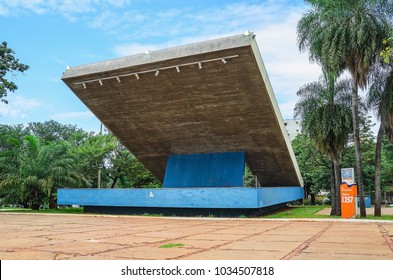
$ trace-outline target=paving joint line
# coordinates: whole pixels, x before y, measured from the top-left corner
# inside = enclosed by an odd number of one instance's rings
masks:
[[[234,242],[241,241],[244,239],[262,234],[288,225],[288,224],[283,224],[278,226],[259,233],[255,233],[250,235],[245,236],[235,240],[230,240],[226,242],[212,247],[206,248],[204,248],[198,251],[186,254],[173,258],[169,259],[172,260],[178,259],[205,252],[217,249],[221,247],[225,246]],[[290,223],[290,224],[294,224],[292,223],[294,222]]]
[[[167,238],[161,241],[151,242],[148,243],[148,245],[154,245],[152,246],[158,245],[164,242],[169,242],[190,237],[201,234],[200,232],[196,233],[193,233],[188,235],[184,235],[179,237],[173,238]],[[213,233],[217,231],[225,229],[232,228],[231,226],[226,226],[226,227],[218,229],[213,229],[202,233],[204,234],[209,233]],[[196,224],[199,225],[206,225],[206,223],[201,223],[203,224]],[[151,232],[158,232],[156,231],[148,231]]]
[[[169,242],[184,238],[191,237],[195,235],[202,234],[200,233],[193,233],[193,234],[181,236],[182,237],[173,238],[169,238],[159,241],[153,242],[143,243],[137,244],[140,245],[150,247],[154,247],[160,244]],[[135,246],[135,244],[130,245],[126,246],[123,248],[110,249],[104,252],[99,252],[100,254],[112,251],[113,252],[124,249],[140,247],[141,246]],[[124,244],[120,244],[108,242],[103,241],[105,242],[102,243],[110,244],[114,244],[124,246]],[[206,233],[212,233],[221,229],[213,229],[213,230],[205,232]],[[172,259],[176,259],[180,257],[186,256],[188,255],[183,255],[173,258],[168,258],[168,260]],[[147,231],[147,233],[154,232],[159,232],[164,230],[159,230],[161,231]],[[207,223],[201,223],[197,225],[204,225]],[[229,241],[228,243],[222,244],[221,245],[223,246],[230,243]],[[199,251],[191,253],[188,254],[198,253]],[[206,249],[202,249],[201,252],[205,250],[208,250]],[[85,256],[84,254],[80,254],[78,255]],[[228,227],[224,227],[227,228],[231,228],[229,225]],[[183,228],[187,226],[183,226],[182,228]],[[106,239],[107,239],[111,237],[107,237]],[[135,259],[133,255],[131,256]],[[91,255],[93,254],[89,254],[87,255]]]
[[[194,233],[189,235],[185,235],[181,237],[175,238],[169,238],[159,241],[155,242],[147,243],[135,244],[119,244],[110,242],[104,239],[110,239],[110,237],[101,238],[103,244],[109,244],[109,245],[113,244],[121,246],[121,248],[107,249],[107,250],[90,253],[82,254],[77,252],[76,255],[81,256],[86,256],[100,254],[104,254],[110,252],[115,252],[118,250],[128,249],[137,247],[141,245],[143,246],[154,247],[159,244],[182,238],[191,237],[191,236],[201,234],[199,233]],[[48,246],[45,244],[41,245],[35,246],[32,247],[28,246],[29,249],[36,250],[42,252],[55,253],[54,260],[61,254],[66,255],[70,255],[70,253],[61,251],[53,251],[46,249],[40,247]],[[168,229],[162,229],[158,231],[152,231],[154,230],[148,231],[142,232],[142,233],[159,232],[167,230]],[[69,241],[64,243],[70,243],[81,242],[81,240],[74,239]],[[218,229],[213,229],[205,233],[212,233]],[[198,225],[204,225],[207,223],[203,222],[204,223],[198,223]],[[183,226],[179,228],[184,228],[188,226]],[[231,228],[229,226],[223,228]],[[76,233],[82,233],[81,231]],[[49,237],[49,241],[51,240]],[[126,236],[127,234],[123,235]],[[44,237],[48,238],[47,236]],[[85,233],[87,232],[82,232]]]
[[[314,241],[318,238],[335,224],[332,222],[330,223],[320,231],[310,238],[301,244],[296,248],[280,259],[281,260],[289,260],[295,256],[300,253],[305,249]]]
[[[386,243],[389,247],[392,252],[393,252],[393,240],[391,236],[390,236],[388,231],[385,228],[382,223],[377,223],[377,224],[379,228],[383,238],[384,238]]]
[[[235,240],[231,240],[227,242],[211,247],[198,250],[198,251],[186,254],[172,258],[167,258],[167,260],[179,259],[180,258],[210,250],[219,248],[220,247],[230,244],[234,242],[243,240],[244,239],[262,234],[288,225],[288,224],[283,224],[273,228],[261,232],[245,236]],[[190,237],[201,234],[202,233],[193,233],[193,234],[181,236],[182,237],[173,238],[169,238],[159,241],[155,242],[143,243],[139,244],[149,247],[154,247],[160,244],[174,241],[185,238]],[[213,229],[213,230],[205,232],[206,233],[214,233],[215,231],[222,230],[222,229]],[[110,251],[117,251],[115,250],[126,249],[124,248],[118,248],[114,249],[107,250]],[[131,246],[127,248],[134,248],[139,246]],[[114,244],[116,243],[105,242],[104,243],[110,244]],[[228,226],[223,229],[229,228],[232,226]],[[123,245],[124,247],[124,244],[116,244],[119,245]],[[150,231],[148,232],[152,232],[154,231]]]

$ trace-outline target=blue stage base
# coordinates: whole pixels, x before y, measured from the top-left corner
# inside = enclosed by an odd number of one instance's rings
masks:
[[[211,188],[218,187],[239,187],[243,186],[243,178],[245,167],[245,152],[227,152],[225,153],[188,154],[176,154],[169,155],[166,168],[165,177],[163,183],[163,188],[184,188],[188,187],[195,188],[207,187]]]
[[[252,188],[239,187],[221,188],[191,188],[172,188],[150,189],[58,189],[58,205],[76,205],[91,206],[114,207],[135,207],[158,208],[192,208],[215,209],[257,209],[285,203],[303,198],[303,187],[274,187]]]
[[[245,216],[250,217],[263,215],[285,207],[287,205],[284,203],[282,204],[278,204],[262,208],[253,209],[239,208],[180,208],[158,207],[151,208],[145,207],[116,207],[110,206],[106,207],[104,206],[84,206],[84,213],[107,214],[114,214],[119,215],[123,214],[130,215],[154,215],[173,216],[196,217],[200,216],[231,217],[240,217]]]

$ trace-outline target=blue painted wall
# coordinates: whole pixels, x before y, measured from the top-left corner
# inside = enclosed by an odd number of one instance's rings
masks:
[[[303,198],[303,187],[287,187],[253,188],[233,187],[231,188],[173,188],[151,189],[58,189],[58,204],[63,205],[113,206],[134,207],[157,207],[192,208],[236,208],[255,209],[283,203]]]
[[[163,185],[163,187],[170,188],[199,187],[241,187],[243,184],[243,179],[245,164],[245,152],[230,152],[226,153],[195,154],[189,155],[169,155]]]
[[[304,198],[304,191],[303,187],[266,187],[262,188],[257,188],[258,192],[257,193],[258,196],[257,199],[259,207],[264,207],[284,203],[295,200],[302,199]]]

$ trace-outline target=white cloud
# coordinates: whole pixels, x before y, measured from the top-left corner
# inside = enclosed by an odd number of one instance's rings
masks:
[[[53,55],[49,55],[49,58],[55,62],[61,65],[66,66],[68,65],[66,62],[59,58]]]
[[[157,16],[161,18],[164,18],[171,19],[178,16],[182,15],[184,12],[183,10],[179,9],[170,9],[165,11],[159,12],[158,12]]]
[[[297,99],[296,93],[300,87],[307,83],[317,80],[321,73],[319,65],[309,63],[308,54],[300,53],[298,49],[297,43],[296,26],[298,21],[302,15],[302,11],[296,7],[288,10],[288,14],[283,16],[280,22],[275,22],[259,26],[255,32],[257,36],[256,38],[270,78],[274,91],[284,118],[292,118],[293,112],[293,108]]]
[[[143,53],[148,50],[151,51],[162,49],[167,47],[167,44],[161,44],[163,45],[157,44],[158,45],[148,44],[144,44],[133,43],[129,44],[123,44],[115,46],[113,50],[117,56],[126,56],[130,55]]]
[[[6,117],[14,119],[26,119],[33,111],[42,107],[43,107],[43,103],[40,101],[30,98],[26,98],[18,95],[14,95],[9,97],[8,99],[9,103],[7,104],[0,102],[0,117]]]
[[[89,23],[90,27],[98,29],[102,29],[113,28],[114,22],[111,20],[115,20],[117,21],[116,17],[116,13],[110,11],[106,11],[96,17]]]
[[[121,8],[131,4],[130,0],[67,0],[19,0],[3,0],[0,7],[0,12],[4,15],[13,15],[27,12],[31,12],[40,15],[50,13],[59,13],[70,20],[74,20],[77,18],[73,15],[81,14],[94,13],[100,10],[105,10],[109,7]]]
[[[106,2],[109,4],[119,8],[129,5],[131,2],[131,0],[107,0]]]
[[[294,112],[293,110],[295,106],[296,102],[297,101],[291,100],[290,101],[286,101],[279,103],[279,106],[283,119],[293,119],[294,117]]]
[[[166,34],[165,41],[155,44],[144,44],[140,42],[144,40],[143,35],[138,37],[138,41],[115,46],[113,50],[116,55],[123,56],[140,53],[148,49],[154,50],[197,42],[241,33],[245,30],[252,30],[256,35],[256,39],[261,53],[281,111],[284,118],[292,118],[294,106],[297,100],[296,93],[300,87],[307,83],[317,80],[321,72],[318,65],[309,63],[308,55],[300,53],[297,46],[296,26],[304,11],[303,7],[292,6],[285,1],[270,1],[259,4],[251,4],[241,3],[227,5],[223,7],[198,11],[187,11],[169,20],[169,22],[163,21],[151,22],[138,31],[130,31],[133,37],[140,33],[145,33],[153,38],[158,37],[153,29]],[[181,23],[180,26],[173,27],[173,23]],[[151,15],[146,14],[146,18],[150,19]],[[171,30],[171,34],[166,33],[167,29]]]
[[[9,15],[10,11],[9,13],[9,10],[4,7],[3,4],[0,3],[0,16],[5,16]]]
[[[48,7],[49,2],[45,4],[45,1],[39,0],[4,0],[2,6],[3,4],[3,8],[7,13],[8,14],[17,14],[22,11],[30,11],[37,14],[43,14],[47,12],[48,10],[47,5]]]
[[[300,54],[297,47],[296,28],[297,23],[305,9],[304,3],[296,4],[288,0],[246,1],[230,1],[226,4],[220,4],[216,2],[204,9],[197,9],[185,1],[181,7],[168,4],[168,8],[147,9],[147,5],[138,5],[128,0],[68,0],[64,1],[56,0],[4,0],[0,6],[0,13],[24,11],[30,11],[38,14],[47,13],[59,13],[70,20],[79,20],[90,27],[104,32],[116,38],[118,44],[112,47],[116,56],[124,56],[133,54],[142,53],[146,50],[154,50],[187,44],[240,33],[246,30],[250,30],[254,32],[278,102],[283,111],[288,112],[290,104],[295,104],[297,90],[304,84],[318,79],[320,71],[318,66],[309,63],[307,54]],[[51,57],[59,63],[64,64],[59,58]]]
[[[89,111],[86,111],[82,112],[70,112],[58,113],[51,116],[50,117],[50,118],[58,120],[75,119],[80,119],[84,120],[89,119],[94,117],[94,115]]]
[[[119,39],[136,41],[158,39],[167,41],[175,38],[181,40],[189,36],[193,37],[202,35],[207,36],[217,34],[230,34],[242,32],[247,29],[252,30],[256,30],[258,26],[263,26],[273,22],[278,23],[287,16],[294,10],[299,8],[291,6],[290,2],[284,1],[262,1],[258,4],[251,4],[246,1],[240,1],[237,3],[232,3],[220,6],[216,3],[209,8],[196,10],[193,6],[185,2],[181,8],[175,7],[148,9],[144,6],[131,5],[127,2],[121,4],[126,8],[120,10],[113,7],[108,7],[108,1],[107,9],[98,9],[91,13],[89,19],[85,22],[92,28],[101,30],[115,36]]]

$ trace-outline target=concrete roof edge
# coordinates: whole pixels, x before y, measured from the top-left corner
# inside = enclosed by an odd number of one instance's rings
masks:
[[[117,58],[95,63],[87,64],[70,68],[66,70],[62,76],[62,80],[75,77],[98,73],[109,71],[121,68],[124,68],[163,61],[173,59],[194,55],[223,50],[240,47],[251,45],[252,42],[255,36],[252,32],[244,32],[246,33],[232,36],[215,39],[202,42],[194,43],[181,46],[152,51],[147,54],[145,53],[138,54]]]
[[[295,170],[300,186],[303,187],[304,183],[294,152],[288,135],[286,131],[283,119],[279,108],[278,103],[275,97],[274,92],[263,61],[262,56],[259,50],[256,40],[253,40],[251,45],[253,49],[254,55],[259,68],[270,99],[278,123],[283,136]]]

